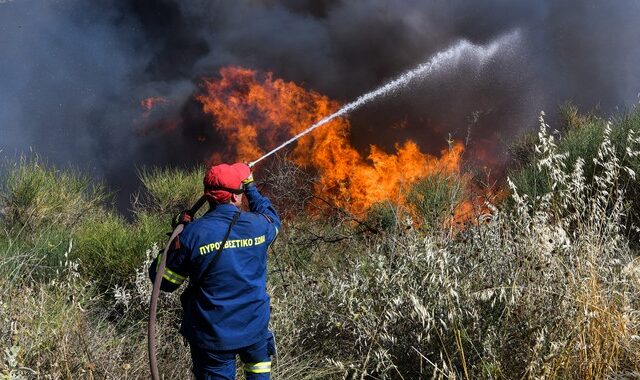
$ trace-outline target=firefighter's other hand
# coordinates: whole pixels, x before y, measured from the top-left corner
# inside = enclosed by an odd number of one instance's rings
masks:
[[[172,228],[176,229],[177,225],[181,224],[185,225],[189,223],[193,220],[193,216],[190,214],[188,210],[184,210],[176,215],[173,219],[172,222]]]

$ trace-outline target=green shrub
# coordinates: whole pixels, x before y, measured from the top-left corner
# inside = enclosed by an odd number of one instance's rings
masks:
[[[61,171],[53,167],[47,167],[36,157],[32,159],[23,158],[11,165],[6,167],[0,186],[2,190],[0,197],[1,222],[5,229],[25,229],[29,232],[22,235],[27,239],[34,233],[38,236],[38,230],[54,224],[66,227],[74,227],[83,216],[98,208],[108,197],[102,184],[85,175],[79,174],[72,170]]]
[[[142,204],[138,206],[138,210],[145,210],[167,215],[171,215],[185,209],[190,208],[197,199],[203,192],[203,185],[202,181],[205,173],[205,168],[202,166],[198,166],[189,170],[175,168],[159,169],[160,168],[144,169],[140,171],[139,176],[145,188],[145,197]]]
[[[625,180],[627,181],[626,192],[626,197],[629,202],[630,208],[630,214],[632,221],[636,226],[640,227],[640,186],[637,178],[633,178],[626,176]],[[614,138],[618,140],[626,139],[630,132],[633,130],[636,136],[640,136],[640,108],[634,112],[632,112],[617,121],[617,127],[614,131]],[[623,155],[621,164],[626,166],[635,171],[636,175],[640,175],[640,156],[632,157],[627,154]],[[635,241],[640,241],[639,235],[636,230]]]
[[[166,234],[172,230],[171,225],[171,218],[157,213],[149,212],[142,212],[137,214],[135,222],[132,226],[139,235],[144,236],[146,241],[155,242],[160,244],[164,244],[168,238]]]
[[[378,230],[393,230],[398,224],[398,217],[397,213],[398,211],[395,205],[389,201],[384,201],[373,204],[367,213],[365,221],[366,225]]]
[[[189,171],[177,169],[145,169],[140,172],[140,177],[145,189],[144,202],[134,205],[135,217],[130,223],[117,213],[105,211],[97,213],[81,222],[74,236],[75,240],[74,257],[80,259],[82,263],[81,272],[90,278],[97,280],[102,288],[117,284],[121,286],[131,285],[135,271],[144,260],[144,252],[155,243],[161,246],[167,241],[166,233],[171,231],[170,219],[172,215],[178,211],[192,206],[198,195],[202,193],[202,166]],[[205,211],[206,207],[202,207],[201,213]]]
[[[29,281],[46,279],[55,274],[69,252],[74,232],[89,215],[102,212],[102,205],[108,197],[102,184],[72,170],[59,170],[52,166],[46,166],[37,156],[30,159],[22,158],[15,162],[5,165],[0,183],[2,190],[0,197],[0,225],[4,250],[0,252],[1,270],[4,275],[22,283],[28,283]]]
[[[0,254],[3,272],[16,276],[25,274],[19,268],[28,268],[28,277],[32,279],[50,273],[54,273],[66,254],[82,261],[81,273],[91,279],[97,280],[101,287],[106,288],[114,284],[129,284],[134,271],[142,261],[144,252],[154,243],[163,244],[166,239],[165,233],[170,231],[170,216],[178,210],[190,207],[202,189],[202,167],[187,171],[176,169],[155,169],[142,171],[140,175],[146,190],[146,203],[134,205],[135,212],[134,220],[130,222],[116,212],[108,210],[105,205],[108,196],[102,184],[73,170],[60,170],[43,164],[37,157],[31,159],[23,158],[7,166],[1,182],[2,192],[0,199],[0,222],[6,243]],[[70,241],[73,247],[69,252]]]
[[[142,223],[138,224],[129,223],[120,216],[110,211],[99,215],[94,215],[82,223],[75,233],[74,240],[73,258],[81,260],[81,273],[94,280],[102,287],[107,288],[116,284],[126,285],[131,283],[135,274],[135,269],[139,267],[144,260],[144,252],[162,237],[150,218],[144,217]]]
[[[555,142],[559,153],[567,155],[566,166],[562,169],[567,173],[571,173],[575,168],[575,164],[578,158],[583,158],[583,169],[586,181],[591,182],[595,176],[601,174],[602,169],[594,164],[594,159],[603,140],[604,131],[609,121],[593,115],[580,115],[575,107],[566,106],[562,108],[563,124],[560,132],[555,135]],[[539,154],[534,151],[533,146],[540,143],[537,137],[533,138],[528,133],[519,141],[515,143],[511,150],[514,163],[508,174],[520,193],[533,199],[550,191],[554,183],[547,170],[538,170]],[[626,166],[636,172],[640,171],[640,157],[631,157],[627,154],[628,140],[630,131],[640,131],[640,108],[612,121],[611,142],[622,165]],[[630,210],[629,217],[636,221],[640,220],[640,188],[637,181],[626,172],[620,177],[622,187],[626,189]]]
[[[27,239],[23,239],[20,234],[5,233],[0,240],[2,247],[0,251],[0,274],[16,282],[27,283],[37,280],[43,280],[55,277],[58,269],[65,260],[69,253],[72,242],[72,234],[68,229],[53,225],[39,231]]]
[[[443,225],[446,220],[452,216],[456,206],[463,200],[463,186],[461,178],[454,174],[448,174],[436,173],[428,177],[420,180],[411,187],[407,195],[407,201],[409,205],[413,207],[417,214],[422,220],[426,229],[436,229]]]

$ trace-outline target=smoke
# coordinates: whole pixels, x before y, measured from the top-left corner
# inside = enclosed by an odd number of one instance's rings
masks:
[[[273,72],[275,76],[299,83],[346,103],[464,38],[481,45],[517,28],[520,32],[520,43],[477,70],[471,63],[460,65],[392,98],[367,106],[351,116],[353,144],[364,151],[373,143],[392,150],[393,144],[412,137],[428,152],[439,152],[449,136],[469,140],[471,153],[495,159],[508,140],[521,131],[534,126],[540,109],[551,113],[568,100],[586,110],[597,108],[607,115],[637,104],[640,87],[640,2],[633,0],[610,2],[589,0],[465,1],[379,0],[357,1],[318,0],[256,1],[168,1],[110,2],[13,0],[0,2],[0,148],[5,156],[33,149],[54,164],[80,166],[119,190],[122,205],[137,185],[136,169],[145,165],[185,165],[204,160],[224,142],[210,127],[215,122],[204,115],[192,97],[202,76],[214,76],[221,66],[236,65]],[[148,97],[166,98],[146,118],[139,102]]]

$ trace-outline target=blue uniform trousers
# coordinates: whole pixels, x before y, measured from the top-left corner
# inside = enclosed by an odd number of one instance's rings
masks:
[[[271,366],[271,356],[275,354],[275,343],[272,333],[268,338],[247,347],[234,350],[223,351],[217,350],[207,350],[191,345],[190,347],[193,366],[193,370],[196,380],[235,380],[236,370],[236,355],[239,355],[244,365],[245,376],[247,380],[266,380],[270,379]]]

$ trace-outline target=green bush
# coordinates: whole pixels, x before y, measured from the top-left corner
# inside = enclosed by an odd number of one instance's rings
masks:
[[[627,181],[626,192],[626,198],[628,199],[630,207],[630,215],[634,224],[640,227],[640,186],[637,178],[632,178],[627,175],[625,179]],[[624,141],[632,130],[636,136],[640,136],[640,108],[622,118],[617,121],[617,128],[614,137],[615,139]],[[640,175],[640,156],[632,157],[627,154],[623,155],[621,164],[626,166],[635,171],[636,175]],[[635,234],[636,241],[640,241],[638,234]]]
[[[59,170],[54,167],[43,164],[37,156],[29,159],[24,157],[13,163],[5,164],[0,182],[0,229],[2,236],[4,250],[0,252],[3,274],[11,278],[15,281],[26,282],[36,279],[45,279],[56,274],[59,266],[69,253],[74,232],[89,215],[99,212],[108,196],[102,184],[72,170]]]
[[[108,209],[106,203],[109,197],[102,184],[74,170],[59,170],[52,166],[45,165],[35,156],[31,159],[23,158],[6,166],[0,184],[2,191],[0,198],[0,223],[2,234],[3,249],[0,253],[3,273],[16,277],[26,275],[20,268],[28,268],[27,278],[33,279],[56,272],[59,265],[66,259],[65,255],[82,261],[81,273],[91,279],[96,280],[105,288],[114,284],[124,285],[130,283],[134,271],[143,260],[145,251],[155,243],[162,245],[166,239],[165,233],[170,230],[170,216],[178,210],[189,207],[202,190],[201,180],[203,169],[199,167],[189,171],[174,169],[162,169],[144,170],[139,174],[145,187],[146,203],[133,206],[136,212],[133,221],[128,221],[117,213]]]
[[[595,176],[601,174],[602,168],[596,166],[594,162],[603,139],[604,131],[608,121],[593,115],[581,115],[574,106],[566,106],[562,108],[563,123],[562,127],[555,137],[559,153],[568,154],[565,172],[570,173],[574,170],[576,161],[579,157],[583,159],[584,163],[583,169],[586,181],[591,182]],[[519,141],[515,143],[511,150],[514,163],[508,174],[520,193],[533,199],[550,191],[554,183],[547,170],[539,171],[536,166],[539,161],[538,155],[532,147],[540,142],[537,137],[532,138],[531,134],[527,134]],[[637,173],[640,171],[640,157],[631,157],[627,154],[628,140],[630,131],[640,131],[640,108],[627,114],[610,121],[612,127],[611,136],[611,141],[621,164],[630,168]],[[637,222],[640,218],[640,188],[637,181],[625,172],[620,179],[622,187],[626,189],[630,210],[630,217]]]
[[[456,206],[463,200],[463,184],[461,178],[454,174],[449,174],[435,173],[428,177],[420,180],[411,187],[407,195],[407,201],[409,205],[413,207],[417,214],[422,220],[426,229],[436,229],[443,225],[446,220],[452,216]]]
[[[141,209],[167,215],[171,215],[185,209],[190,208],[197,199],[203,192],[203,184],[202,182],[205,171],[204,166],[198,166],[189,170],[174,168],[158,169],[160,168],[145,169],[141,170],[139,174],[140,179],[144,185],[145,197],[142,204],[138,206],[138,210]]]
[[[159,225],[151,217],[145,216],[141,218],[139,223],[129,223],[120,216],[111,212],[96,215],[86,220],[80,225],[75,234],[73,257],[79,259],[81,263],[81,272],[98,283],[102,287],[109,287],[115,285],[126,285],[131,283],[135,275],[135,271],[143,262],[145,257],[144,252],[156,242],[161,241],[162,235]]]
[[[398,224],[398,218],[396,206],[389,201],[384,201],[373,204],[367,213],[365,221],[366,225],[378,230],[390,230],[395,228]]]
[[[56,275],[57,270],[66,259],[65,255],[69,254],[73,238],[71,233],[68,229],[53,225],[41,230],[27,239],[23,239],[20,233],[16,234],[6,233],[0,240],[3,248],[0,252],[0,274],[14,281],[22,283],[28,283],[32,281],[46,279]]]
[[[13,164],[5,167],[1,183],[0,208],[2,212],[2,224],[5,229],[25,229],[31,232],[54,224],[66,227],[74,227],[85,214],[89,213],[103,203],[108,197],[103,185],[85,175],[79,174],[72,170],[61,171],[53,167],[48,167],[36,157],[31,159],[23,158]],[[22,238],[29,238],[30,234],[24,234]]]

